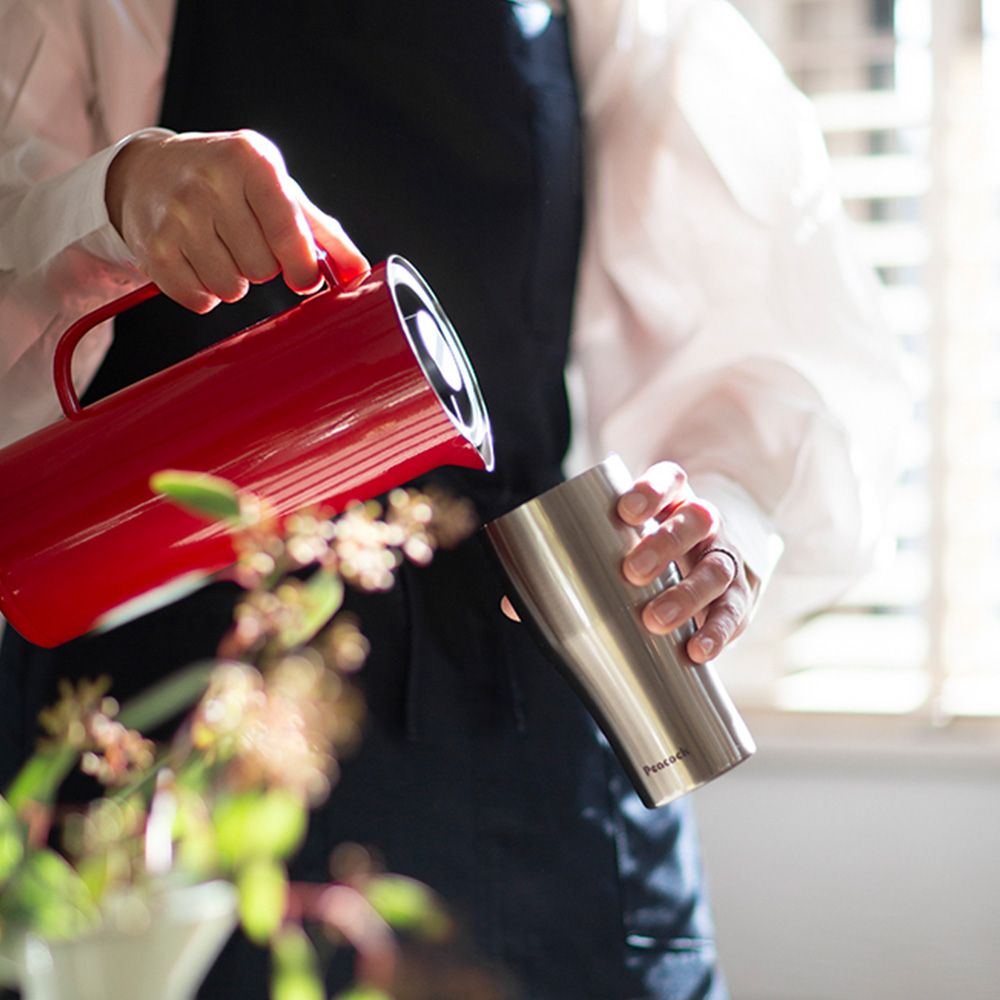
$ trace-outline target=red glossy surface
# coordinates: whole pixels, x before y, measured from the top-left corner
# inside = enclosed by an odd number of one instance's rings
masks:
[[[149,477],[158,470],[173,468],[214,473],[267,498],[282,515],[319,503],[338,511],[352,499],[370,497],[443,464],[483,468],[480,454],[448,417],[411,350],[386,281],[385,263],[348,290],[324,290],[288,310],[0,451],[0,611],[24,636],[41,645],[53,646],[86,632],[100,616],[127,600],[191,571],[216,571],[232,562],[231,540],[225,530],[186,513],[150,492]]]
[[[159,294],[159,288],[153,283],[148,283],[80,318],[64,333],[57,344],[54,355],[53,372],[57,397],[65,415],[72,418],[80,413],[81,405],[72,380],[72,356],[76,347],[86,334],[98,324]]]

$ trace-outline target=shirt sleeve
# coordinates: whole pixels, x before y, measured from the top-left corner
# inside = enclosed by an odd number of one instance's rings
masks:
[[[664,458],[684,466],[697,493],[715,502],[752,570],[770,583],[763,602],[786,620],[831,601],[868,567],[881,539],[883,513],[896,475],[896,444],[905,404],[895,347],[880,314],[875,278],[858,260],[812,110],[743,19],[721,0],[607,0],[574,6],[575,51],[588,137],[586,227],[575,314],[574,365],[586,406],[585,429],[592,451],[619,451],[635,473]]]
[[[0,65],[0,92],[6,99],[0,110],[0,447],[37,429],[60,415],[50,367],[55,345],[63,331],[79,316],[143,282],[133,257],[109,221],[103,196],[107,168],[124,141],[105,145],[106,120],[90,37],[98,28],[87,23],[83,5],[62,0],[16,1],[5,9],[0,29],[4,34],[4,50],[24,54]],[[110,324],[103,324],[85,337],[74,354],[73,375],[79,391],[88,383],[110,343]],[[114,76],[107,61],[102,72]]]

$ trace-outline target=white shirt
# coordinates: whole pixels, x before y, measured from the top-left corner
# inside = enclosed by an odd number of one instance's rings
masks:
[[[875,281],[856,260],[811,109],[738,14],[722,0],[583,0],[570,6],[587,141],[587,199],[571,373],[579,431],[573,450],[576,462],[617,449],[636,474],[659,458],[684,465],[698,494],[716,503],[749,566],[765,580],[784,549],[768,599],[786,615],[830,600],[867,566],[879,535],[882,508],[894,477],[893,446],[900,420],[900,391],[891,344],[878,313]],[[103,197],[105,173],[121,139],[156,123],[162,93],[174,0],[0,0],[0,35],[13,58],[0,67],[0,446],[59,417],[50,371],[54,344],[73,319],[144,281],[130,252],[109,223]],[[75,353],[73,374],[82,392],[109,344],[110,329],[89,333]]]

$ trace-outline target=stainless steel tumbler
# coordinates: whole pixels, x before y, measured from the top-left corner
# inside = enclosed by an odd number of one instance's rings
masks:
[[[485,526],[485,531],[509,582],[511,600],[524,621],[580,695],[620,759],[646,807],[659,807],[702,785],[747,759],[755,750],[754,741],[711,665],[694,664],[684,648],[696,626],[690,621],[666,636],[652,635],[641,622],[641,610],[650,599],[681,579],[676,569],[645,587],[633,586],[622,575],[622,560],[641,535],[617,516],[617,499],[634,483],[620,457],[613,456]]]

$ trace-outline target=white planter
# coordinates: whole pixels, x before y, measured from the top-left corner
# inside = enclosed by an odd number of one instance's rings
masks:
[[[23,1000],[190,1000],[236,924],[236,892],[232,885],[220,881],[168,890],[147,901],[148,919],[139,920],[139,927],[107,926],[85,937],[69,941],[46,941],[28,934],[24,942],[21,984]]]

